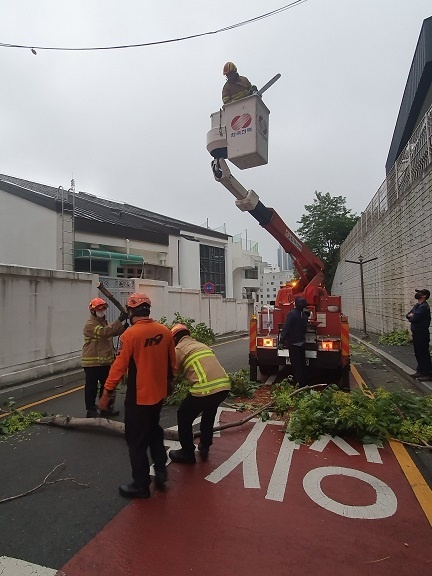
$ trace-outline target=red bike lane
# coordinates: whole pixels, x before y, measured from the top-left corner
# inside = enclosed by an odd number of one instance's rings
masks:
[[[189,466],[170,463],[169,468],[169,488],[165,493],[155,492],[149,500],[132,501],[58,572],[67,576],[138,576],[148,574],[154,576],[202,574],[209,576],[234,575],[307,575],[317,573],[324,575],[407,575],[428,573],[432,566],[432,536],[430,523],[390,447],[364,446],[355,439],[322,438],[309,446],[289,442],[280,422],[251,421],[241,427],[228,429],[215,439],[208,461]],[[221,423],[238,420],[238,414],[225,409],[220,416]]]

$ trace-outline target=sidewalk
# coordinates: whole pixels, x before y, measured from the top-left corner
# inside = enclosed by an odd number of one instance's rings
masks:
[[[375,334],[370,334],[365,338],[362,332],[354,329],[350,329],[350,336],[355,343],[364,345],[385,361],[402,376],[408,379],[416,389],[424,393],[428,394],[432,393],[432,382],[422,382],[410,376],[416,369],[416,361],[412,345],[402,346],[380,344],[379,341],[380,336]]]

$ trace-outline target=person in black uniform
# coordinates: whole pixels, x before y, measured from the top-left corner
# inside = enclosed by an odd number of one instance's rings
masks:
[[[280,343],[288,345],[289,354],[294,377],[300,387],[307,386],[307,371],[305,353],[306,333],[309,314],[306,310],[308,304],[305,298],[299,297],[295,297],[295,308],[289,312],[286,318],[280,337]]]
[[[416,290],[415,298],[417,302],[406,316],[411,325],[411,329],[415,356],[417,361],[417,367],[416,371],[412,376],[422,381],[428,381],[432,380],[432,366],[429,348],[430,338],[429,328],[431,320],[431,314],[429,305],[427,301],[430,296],[429,290],[425,289]]]

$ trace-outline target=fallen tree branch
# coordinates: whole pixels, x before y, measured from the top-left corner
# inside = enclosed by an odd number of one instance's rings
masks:
[[[104,418],[77,418],[69,416],[57,415],[40,418],[34,421],[39,424],[45,424],[71,428],[96,428],[108,430],[122,434],[124,434],[124,423]],[[240,426],[251,420],[263,411],[271,409],[273,401],[270,401],[253,412],[242,420],[217,426],[212,429],[218,431]],[[164,429],[164,439],[169,440],[178,440],[178,430]],[[295,390],[287,397],[292,397],[300,392],[324,386],[323,383],[311,386],[306,386]],[[194,438],[200,437],[200,431],[194,432]]]
[[[81,418],[59,415],[53,415],[51,416],[43,417],[36,420],[35,422],[39,424],[46,424],[69,428],[99,428],[109,430],[123,434],[124,434],[124,423],[104,418]]]
[[[406,445],[416,448],[423,449],[432,449],[432,445],[430,445],[423,440],[424,444],[417,444],[405,441],[395,438],[390,438],[390,440]]]
[[[249,421],[262,412],[267,410],[271,410],[274,401],[270,401],[253,412],[248,416],[239,421],[229,423],[219,426],[214,427],[212,431],[219,431],[234,427],[237,427],[242,425]],[[311,386],[306,386],[295,390],[286,397],[289,398],[303,391],[321,387],[324,385],[322,384],[318,384]],[[200,436],[200,432],[194,432],[194,438]]]
[[[34,492],[39,489],[45,485],[53,484],[64,481],[70,481],[80,486],[85,487],[89,487],[89,484],[85,484],[78,482],[74,479],[70,477],[65,478],[61,478],[54,480],[47,480],[57,469],[65,464],[64,460],[63,462],[54,467],[47,475],[41,483],[35,487],[25,492],[12,496],[0,500],[0,504],[20,498],[30,494]]]

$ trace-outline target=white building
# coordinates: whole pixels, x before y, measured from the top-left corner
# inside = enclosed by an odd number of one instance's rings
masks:
[[[275,301],[279,288],[289,282],[294,278],[293,270],[279,271],[266,263],[262,263],[262,266],[260,270],[260,280],[259,301],[260,305],[264,305],[269,304]]]
[[[286,271],[290,270],[290,271],[294,269],[294,265],[293,260],[290,254],[287,253],[281,245],[279,245],[277,249],[277,260],[278,266],[280,271]]]
[[[132,205],[103,199],[84,192],[75,192],[73,180],[70,189],[57,188],[0,174],[0,263],[45,269],[95,273],[102,277],[121,278],[139,278],[165,281],[169,285],[202,291],[205,284],[214,285],[214,293],[228,299],[243,299],[259,289],[257,263],[261,261],[256,244],[247,246],[226,234],[155,213]]]

